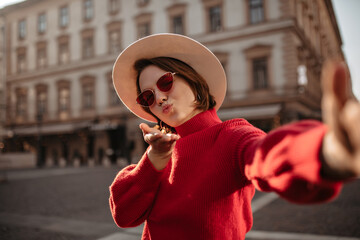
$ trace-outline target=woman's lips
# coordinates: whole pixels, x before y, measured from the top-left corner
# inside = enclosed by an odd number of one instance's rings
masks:
[[[172,105],[170,104],[166,104],[162,106],[162,112],[165,114],[169,113],[171,111],[172,107]]]

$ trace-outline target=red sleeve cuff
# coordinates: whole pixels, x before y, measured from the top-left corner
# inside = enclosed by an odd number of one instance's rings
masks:
[[[292,161],[293,170],[294,176],[295,176],[301,179],[305,179],[309,184],[309,188],[316,186],[320,186],[333,189],[334,196],[340,191],[342,186],[342,182],[335,181],[324,179],[321,175],[321,160],[320,160],[322,148],[322,142],[328,128],[322,124],[301,134],[295,138],[293,143],[289,149],[289,157]]]
[[[142,157],[134,170],[139,176],[143,176],[140,178],[143,179],[145,184],[149,184],[149,179],[150,181],[151,182],[156,182],[160,181],[164,173],[166,168],[165,168],[162,170],[157,170],[153,165],[148,157],[147,153],[145,153]]]

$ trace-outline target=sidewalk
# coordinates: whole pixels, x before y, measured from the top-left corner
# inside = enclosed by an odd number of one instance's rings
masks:
[[[6,180],[8,181],[12,181],[29,179],[33,179],[44,178],[54,176],[61,176],[65,175],[74,174],[84,173],[98,171],[105,168],[101,166],[98,167],[82,167],[74,168],[76,167],[54,168],[42,168],[20,169],[16,169],[6,170]]]

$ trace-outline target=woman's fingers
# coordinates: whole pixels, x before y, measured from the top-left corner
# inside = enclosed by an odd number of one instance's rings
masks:
[[[350,100],[345,104],[341,120],[347,132],[350,144],[350,152],[352,156],[351,161],[352,165],[351,168],[355,175],[360,176],[360,129],[359,125],[360,121],[360,104],[358,101],[354,100]]]
[[[339,107],[343,107],[347,100],[354,97],[353,96],[351,87],[351,83],[346,65],[342,62],[332,60],[325,63],[322,74],[322,84],[323,92],[324,96],[332,96],[336,98]]]
[[[340,107],[342,108],[348,99],[350,99],[349,82],[349,77],[348,79],[346,67],[343,63],[335,63],[334,70],[334,74],[332,79],[331,85],[332,83],[333,92]]]
[[[157,129],[156,128],[152,128],[145,123],[141,123],[139,126],[143,133],[144,139],[146,142],[152,145],[156,145],[159,147],[161,147],[161,145],[166,146],[167,144],[171,144],[170,145],[174,142],[179,139],[179,136],[175,134],[169,134],[171,133],[165,134],[161,132]]]
[[[341,116],[344,106],[348,100],[353,99],[353,95],[351,93],[351,82],[349,78],[347,69],[345,64],[341,62],[332,60],[325,63],[322,73],[322,83],[323,93],[322,106],[323,118],[324,122],[328,124],[330,128],[329,130],[334,132],[337,137],[342,144],[347,148],[349,147],[349,140],[342,121],[341,120]]]
[[[161,138],[161,134],[159,133],[148,133],[144,135],[144,139],[147,143],[151,144],[151,143],[156,141],[157,140]]]
[[[151,133],[146,135],[151,143],[154,142],[156,142],[158,144],[166,144],[170,143],[171,144],[180,138],[179,137],[179,136],[174,134],[170,134],[156,133]]]
[[[179,136],[175,134],[167,133],[168,134],[163,134],[164,137],[163,138],[164,141],[169,142],[175,141],[179,139]]]
[[[350,143],[351,143],[351,151],[354,151],[359,153],[360,155],[360,129],[359,125],[360,121],[360,104],[358,101],[354,100],[348,100],[344,106],[341,116],[341,121],[348,135]]]
[[[360,175],[360,129],[359,125],[360,121],[360,105],[353,95],[351,87],[351,82],[346,65],[344,63],[335,61],[328,61],[323,68],[322,77],[323,96],[322,103],[323,119],[329,126],[329,130],[324,140],[324,154],[327,164],[341,176],[348,177]]]
[[[141,123],[139,126],[143,133],[143,135],[150,133],[160,133],[160,131],[159,130],[155,128],[151,128],[148,124],[144,123]]]

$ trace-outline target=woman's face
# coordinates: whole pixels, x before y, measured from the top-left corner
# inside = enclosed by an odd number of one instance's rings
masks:
[[[194,116],[203,110],[196,109],[195,102],[195,98],[194,94],[189,86],[185,80],[175,74],[172,88],[167,92],[163,92],[159,90],[156,84],[160,77],[164,75],[167,72],[154,65],[150,65],[144,69],[141,73],[139,77],[139,83],[141,91],[148,89],[152,89],[155,93],[155,102],[149,107],[150,111],[154,114],[161,120],[172,127],[176,127],[180,125],[190,119]]]

